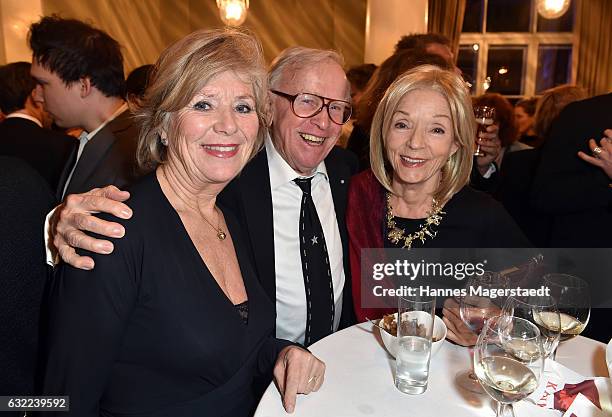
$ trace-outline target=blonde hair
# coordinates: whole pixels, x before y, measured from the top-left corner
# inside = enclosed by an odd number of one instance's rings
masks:
[[[274,59],[270,66],[268,79],[270,88],[277,88],[284,76],[288,75],[287,70],[290,69],[294,73],[304,68],[315,66],[320,63],[329,60],[336,63],[342,67],[344,66],[344,60],[342,55],[338,52],[334,50],[326,50],[309,48],[298,46],[285,49]],[[346,99],[350,101],[350,84],[347,79],[346,84]]]
[[[390,128],[393,115],[397,109],[402,98],[407,94],[416,90],[431,90],[440,93],[446,100],[449,106],[453,128],[454,140],[458,147],[457,151],[451,156],[442,169],[442,178],[434,197],[442,204],[448,201],[451,197],[468,183],[472,167],[475,136],[475,123],[470,95],[462,78],[453,72],[431,65],[421,65],[407,72],[391,84],[382,99],[373,118],[370,136],[370,155],[372,170],[378,180],[387,191],[394,193],[391,187],[393,175],[391,164],[388,160],[385,148],[386,136]]]
[[[535,112],[534,129],[537,135],[540,139],[545,140],[549,134],[552,123],[566,106],[572,102],[581,100],[587,98],[587,93],[585,89],[574,85],[561,85],[545,91],[538,101],[537,107]]]
[[[134,113],[141,125],[137,155],[138,164],[145,171],[153,169],[167,160],[167,148],[161,142],[162,135],[172,138],[179,134],[181,110],[186,107],[195,95],[214,77],[227,71],[232,71],[252,85],[260,128],[251,157],[262,147],[265,134],[265,120],[267,112],[267,81],[262,48],[258,40],[252,35],[244,31],[233,29],[217,29],[215,30],[199,30],[188,35],[163,51],[151,73],[148,86],[143,99],[135,105]]]

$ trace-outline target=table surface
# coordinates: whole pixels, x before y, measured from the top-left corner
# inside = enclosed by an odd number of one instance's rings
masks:
[[[473,394],[458,387],[454,380],[458,372],[468,369],[470,358],[468,349],[445,341],[441,349],[431,360],[428,390],[424,394],[415,396],[402,393],[395,388],[393,379],[395,360],[386,352],[378,331],[372,324],[365,322],[336,333],[312,345],[309,350],[326,363],[325,381],[320,390],[307,396],[298,395],[294,416],[321,416],[348,417],[371,416],[376,417],[395,416],[420,417],[457,416],[494,416],[491,399],[486,395]],[[559,345],[556,360],[584,376],[608,376],[605,358],[605,344],[580,336]],[[272,383],[265,393],[254,417],[288,416],[282,406],[280,395]]]

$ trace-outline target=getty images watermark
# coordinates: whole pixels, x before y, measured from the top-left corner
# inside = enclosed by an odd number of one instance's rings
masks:
[[[545,280],[546,274],[557,273],[579,276],[591,284],[591,305],[608,308],[612,307],[612,249],[574,248],[552,249],[522,248],[493,248],[435,249],[416,248],[411,250],[397,249],[365,249],[361,251],[360,291],[362,308],[388,308],[397,306],[397,297],[428,297],[435,296],[440,298],[487,297],[492,299],[510,297],[544,297],[553,295]],[[481,285],[483,276],[489,275],[504,276],[504,285]]]
[[[418,279],[451,278],[461,281],[472,276],[485,274],[487,261],[475,263],[427,262],[423,259],[418,262],[412,262],[406,259],[401,260],[397,259],[393,262],[383,263],[376,263],[372,264],[371,278],[375,281],[381,281],[386,278],[395,281],[399,278],[414,282]],[[550,289],[542,284],[539,288],[522,288],[518,286],[514,288],[485,288],[480,285],[461,288],[454,288],[446,287],[438,288],[427,285],[399,285],[399,287],[387,288],[381,285],[372,285],[372,294],[377,297],[395,297],[399,296],[406,297],[458,297],[474,296],[492,298],[516,296],[520,297],[541,296],[550,296]],[[507,273],[519,271],[517,266],[516,271],[510,268]]]

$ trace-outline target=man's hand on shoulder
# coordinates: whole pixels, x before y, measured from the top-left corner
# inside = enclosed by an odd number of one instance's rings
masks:
[[[112,185],[101,188],[96,188],[82,194],[68,195],[56,209],[50,219],[50,245],[53,252],[58,254],[63,261],[77,268],[89,270],[95,266],[92,257],[80,256],[76,253],[75,248],[80,248],[100,254],[110,254],[114,248],[112,243],[106,240],[96,239],[83,232],[92,232],[104,236],[116,238],[124,237],[125,230],[121,224],[101,220],[91,214],[102,212],[107,213],[123,219],[129,219],[132,215],[132,210],[124,203],[130,196],[127,191],[122,191]]]

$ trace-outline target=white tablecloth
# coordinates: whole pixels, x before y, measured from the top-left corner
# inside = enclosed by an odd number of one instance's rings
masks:
[[[395,388],[393,378],[395,361],[385,350],[377,330],[370,323],[363,323],[333,334],[308,348],[326,364],[325,382],[319,391],[308,396],[298,395],[294,416],[331,417],[357,417],[362,416],[383,417],[387,416],[426,417],[494,416],[491,399],[486,395],[472,394],[457,387],[454,381],[457,373],[468,368],[470,360],[468,350],[445,341],[444,345],[431,362],[428,390],[423,394],[415,396],[402,393]],[[583,337],[577,337],[562,344],[558,349],[557,361],[586,376],[608,376],[605,360],[605,344]],[[280,395],[273,383],[265,392],[254,417],[272,417],[289,415],[283,410]]]

